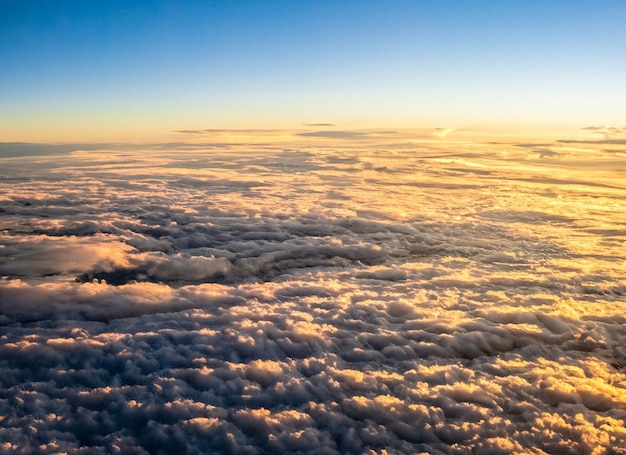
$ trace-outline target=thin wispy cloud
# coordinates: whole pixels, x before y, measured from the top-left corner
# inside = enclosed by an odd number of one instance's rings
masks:
[[[337,139],[353,139],[358,138],[363,136],[367,136],[367,132],[357,131],[318,131],[297,133],[298,136],[307,137],[317,137]]]
[[[589,139],[591,140],[583,139],[562,139],[558,141],[559,143],[570,144],[574,144],[578,143],[582,144],[615,145],[626,145],[626,138],[622,138],[618,139]]]

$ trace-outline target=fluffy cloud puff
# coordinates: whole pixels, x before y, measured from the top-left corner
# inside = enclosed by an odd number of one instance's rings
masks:
[[[420,150],[402,151],[267,150],[262,153],[219,153],[212,151],[79,153],[34,158],[25,163],[14,157],[3,158],[0,266],[0,438],[2,453],[393,453],[626,453],[626,373],[623,240],[624,187],[604,167],[581,172],[578,153],[556,143],[540,145],[560,153],[540,157],[530,145],[483,144],[454,152],[429,145]],[[616,157],[602,154],[605,163]]]

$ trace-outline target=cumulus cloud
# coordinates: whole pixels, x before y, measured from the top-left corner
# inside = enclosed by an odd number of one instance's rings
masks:
[[[128,266],[126,255],[132,248],[127,245],[97,234],[86,239],[74,236],[53,237],[40,235],[17,238],[13,236],[1,236],[4,248],[0,248],[0,274],[5,275],[35,277],[83,271],[96,265],[104,270],[111,270],[118,267]]]
[[[626,365],[624,301],[623,220],[625,192],[618,172],[608,172],[620,157],[593,149],[605,167],[585,166],[589,148],[570,150],[557,141],[529,147],[516,143],[466,144],[454,151],[427,142],[412,149],[276,148],[245,152],[194,147],[112,150],[104,155],[88,151],[18,159],[0,158],[0,452],[9,454],[46,453],[539,453],[626,453]],[[536,150],[557,150],[541,157]]]

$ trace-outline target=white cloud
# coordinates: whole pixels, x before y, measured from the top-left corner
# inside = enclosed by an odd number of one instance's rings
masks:
[[[162,450],[173,453],[378,453],[535,452],[625,453],[626,361],[623,295],[625,291],[622,232],[626,195],[615,176],[602,169],[576,167],[589,150],[562,152],[549,163],[529,150],[501,155],[499,150],[516,144],[464,144],[460,150],[437,149],[431,143],[422,152],[326,150],[250,153],[183,150],[176,152],[115,151],[98,161],[89,153],[36,158],[18,165],[15,158],[3,158],[0,266],[0,423],[2,453],[153,453]]]

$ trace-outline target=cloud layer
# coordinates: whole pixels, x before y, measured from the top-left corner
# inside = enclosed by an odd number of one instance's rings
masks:
[[[280,149],[271,147],[249,152],[194,148],[66,152],[23,159],[6,154],[0,176],[0,452],[10,454],[51,453],[403,453],[626,453],[626,323],[625,236],[626,191],[618,153],[563,140],[536,144],[452,142],[360,150],[317,148]]]

